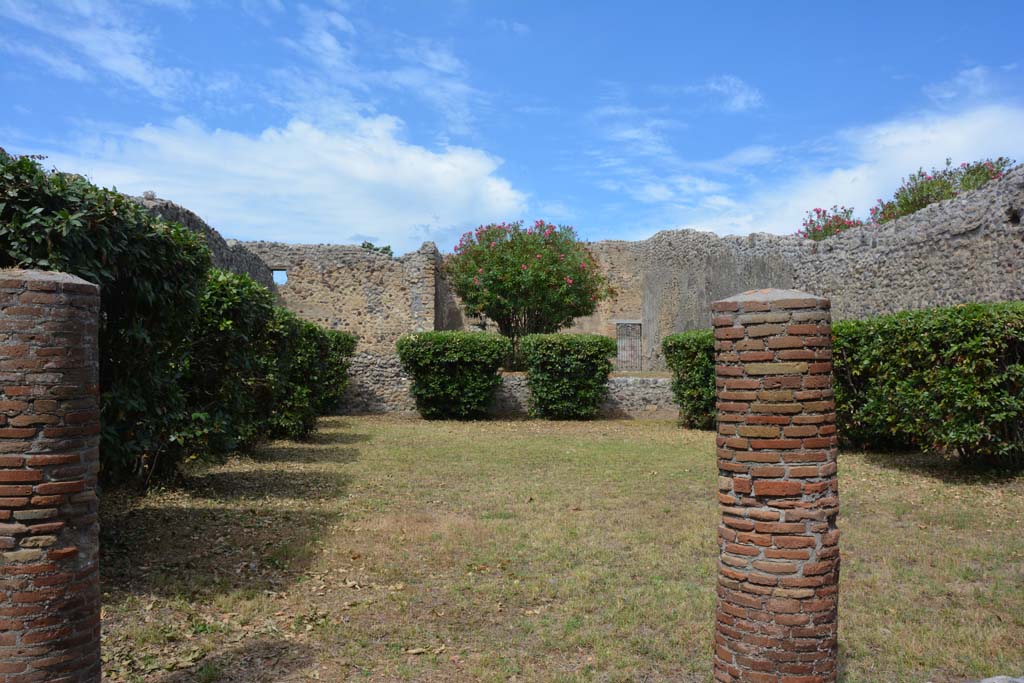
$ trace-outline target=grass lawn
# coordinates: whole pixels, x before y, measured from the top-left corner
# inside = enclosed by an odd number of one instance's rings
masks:
[[[182,487],[156,490],[141,499],[115,490],[103,494],[104,680],[182,683],[309,681],[709,681],[717,550],[716,472],[712,434],[679,430],[670,422],[614,421],[575,423],[516,421],[457,423],[369,417],[327,419],[312,443],[276,442],[254,455],[192,472]],[[999,674],[1024,675],[1024,481],[965,476],[932,457],[843,453],[840,457],[842,553],[840,648],[845,683],[950,682]]]

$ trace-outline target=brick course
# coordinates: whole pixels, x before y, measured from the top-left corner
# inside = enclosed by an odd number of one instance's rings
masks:
[[[719,530],[720,554],[714,652],[714,680],[723,683],[834,683],[837,679],[837,619],[839,564],[837,519],[838,509],[835,420],[832,386],[829,301],[799,291],[770,289],[750,291],[712,304],[716,343],[718,494],[722,516]]]
[[[98,683],[100,679],[100,593],[98,567],[98,517],[96,488],[100,428],[97,337],[99,316],[99,287],[66,274],[34,271],[0,270],[0,452],[0,623],[0,683]]]

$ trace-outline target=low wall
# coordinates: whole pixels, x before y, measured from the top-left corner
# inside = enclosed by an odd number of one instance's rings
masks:
[[[342,409],[345,414],[412,413],[416,411],[415,402],[410,394],[411,378],[402,371],[397,355],[381,356],[362,352],[354,357],[349,373],[350,383],[343,400]],[[612,376],[609,380],[609,394],[600,411],[600,416],[607,418],[634,418],[673,419],[678,416],[678,407],[673,403],[670,377]],[[494,417],[525,417],[528,412],[529,390],[524,373],[505,373],[489,413]]]

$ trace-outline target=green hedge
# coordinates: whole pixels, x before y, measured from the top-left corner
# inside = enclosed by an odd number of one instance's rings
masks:
[[[80,175],[44,171],[36,159],[13,157],[0,150],[0,266],[62,271],[74,274],[101,286],[101,314],[99,335],[102,430],[101,455],[105,478],[119,478],[143,474],[168,451],[172,438],[190,418],[182,376],[187,371],[190,329],[199,312],[199,301],[211,259],[203,238],[178,225],[155,220],[133,201],[119,193],[94,186]]]
[[[903,313],[859,321],[840,321],[833,325],[837,422],[845,440],[862,448],[905,445],[924,450],[956,453],[965,461],[991,465],[1024,464],[1024,302],[997,304],[975,304]]]
[[[192,420],[179,436],[186,453],[215,455],[248,449],[267,436],[303,438],[315,427],[316,417],[336,411],[347,383],[347,368],[356,343],[352,335],[320,328],[276,306],[271,292],[247,276],[212,268],[201,302],[200,312],[193,330],[189,367],[185,381]]]
[[[974,304],[895,314],[857,321],[840,321],[833,324],[834,383],[838,431],[845,444],[860,448],[885,450],[909,448],[960,455],[963,460],[991,466],[1024,465],[1024,302],[993,304]],[[666,359],[674,374],[674,384],[688,386],[686,393],[676,392],[676,399],[709,428],[714,422],[714,373],[708,374],[708,359],[714,357],[712,334],[703,331],[702,337],[690,332],[690,341],[681,344],[680,335],[668,336],[663,344]]]
[[[154,218],[127,196],[95,186],[79,175],[45,171],[34,157],[12,157],[0,149],[0,266],[62,271],[74,274],[101,286],[100,353],[102,475],[106,481],[134,478],[147,481],[155,474],[172,471],[182,457],[224,453],[271,435],[302,436],[312,428],[317,415],[338,405],[354,337],[321,329],[275,307],[271,293],[247,277],[210,269],[210,255],[203,238],[181,226]]]
[[[673,372],[672,389],[676,403],[680,406],[679,422],[681,426],[694,429],[713,429],[715,420],[716,387],[715,382],[714,341],[713,330],[697,330],[665,336],[661,344],[668,368]]]
[[[501,381],[498,371],[512,349],[508,338],[493,333],[449,331],[415,333],[403,336],[397,341],[396,348],[404,370],[412,377],[412,393],[419,411],[424,418],[431,419],[445,418],[468,419],[484,416]]]
[[[617,354],[616,340],[603,336],[588,334],[540,334],[525,336],[520,344],[527,371],[527,378],[530,391],[530,415],[551,419],[589,419],[595,417],[608,391],[607,380],[613,366],[611,359]]]

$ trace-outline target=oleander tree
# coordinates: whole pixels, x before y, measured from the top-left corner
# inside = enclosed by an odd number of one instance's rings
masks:
[[[593,314],[599,302],[611,296],[612,290],[592,255],[571,226],[558,226],[539,220],[526,229],[521,222],[484,225],[464,234],[445,264],[445,271],[467,314],[485,317],[496,324],[500,333],[512,341],[514,357],[518,357],[518,340],[527,334],[555,332],[571,324],[575,318]]]

